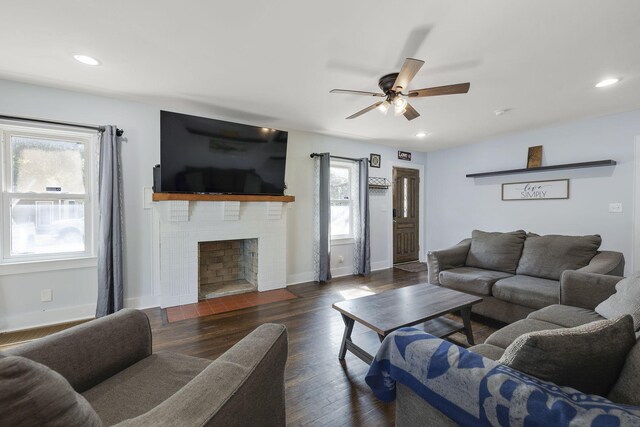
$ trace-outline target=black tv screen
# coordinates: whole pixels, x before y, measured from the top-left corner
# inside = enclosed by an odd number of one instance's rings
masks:
[[[285,169],[288,132],[267,128],[263,128],[170,112],[161,111],[161,158],[160,171],[162,192],[248,194],[283,195],[285,186]]]

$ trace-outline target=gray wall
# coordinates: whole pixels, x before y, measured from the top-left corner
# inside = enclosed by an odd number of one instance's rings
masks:
[[[628,272],[631,267],[633,255],[634,152],[635,136],[640,134],[640,111],[626,113],[579,121],[507,136],[475,144],[429,153],[427,163],[427,250],[444,248],[470,235],[473,229],[504,231],[518,229],[545,234],[600,234],[603,239],[602,248],[625,252]],[[617,160],[618,164],[614,167],[572,170],[473,179],[464,177],[469,173],[526,167],[527,147],[536,145],[544,145],[543,165],[547,165],[609,159]],[[501,201],[501,184],[510,182],[570,178],[570,196],[569,200]],[[622,202],[623,213],[609,213],[608,209],[611,202]],[[509,119],[505,116],[496,119]]]
[[[125,306],[141,308],[157,306],[159,293],[157,254],[157,232],[152,209],[143,209],[143,188],[152,186],[152,167],[160,161],[159,111],[163,106],[154,106],[117,99],[8,81],[0,80],[0,113],[5,114],[93,124],[116,124],[124,130],[127,141],[123,145],[123,166],[125,226]],[[94,315],[97,292],[95,259],[80,266],[68,267],[54,271],[48,270],[37,272],[20,271],[0,265],[0,331],[53,323],[88,317]],[[313,168],[309,153],[330,151],[334,154],[352,157],[368,157],[370,153],[382,154],[382,169],[371,169],[370,175],[391,177],[391,159],[396,157],[397,149],[358,141],[304,132],[291,131],[289,137],[286,178],[288,193],[296,196],[296,202],[288,205],[287,258],[287,283],[296,283],[313,280],[312,248]],[[390,266],[391,195],[389,191],[371,197],[371,252],[372,268],[386,268]],[[333,247],[332,267],[335,275],[352,274],[352,244]],[[210,111],[186,106],[180,112],[216,118]],[[53,290],[53,302],[40,302],[40,291],[46,288]],[[415,152],[413,164],[426,164],[426,155]],[[241,121],[233,117],[219,117],[224,120]],[[337,262],[340,255],[344,256],[344,263]],[[248,123],[260,126],[264,123]]]

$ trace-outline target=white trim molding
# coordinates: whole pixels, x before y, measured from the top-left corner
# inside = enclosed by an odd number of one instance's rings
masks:
[[[635,272],[640,270],[640,190],[640,135],[635,136],[634,151],[634,169],[633,192],[633,223],[632,232],[633,240],[631,268],[627,268],[627,272]]]

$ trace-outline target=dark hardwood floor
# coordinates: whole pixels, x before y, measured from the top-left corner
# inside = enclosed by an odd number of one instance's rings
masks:
[[[427,281],[426,272],[413,273],[395,269],[373,272],[369,277],[347,277],[335,279],[324,285],[312,283],[296,285],[287,288],[299,298],[220,314],[168,323],[165,311],[158,308],[145,310],[151,319],[154,351],[167,350],[204,358],[215,359],[260,324],[269,322],[285,324],[289,335],[289,355],[285,377],[286,387],[287,421],[289,425],[336,426],[394,426],[394,404],[384,404],[373,396],[364,380],[368,366],[348,352],[345,362],[341,364],[337,358],[343,331],[343,324],[340,314],[330,306],[334,302],[371,293],[376,293]],[[376,334],[357,324],[351,337],[374,355],[379,343]],[[480,323],[474,318],[473,326],[476,343],[481,343],[496,329],[494,325]],[[467,344],[464,335],[458,333],[449,338],[456,343]]]

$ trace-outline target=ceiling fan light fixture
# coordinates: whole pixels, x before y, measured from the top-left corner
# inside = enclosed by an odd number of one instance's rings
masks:
[[[393,101],[395,114],[396,116],[401,115],[406,111],[407,102],[406,99],[399,97],[395,97],[397,98]]]
[[[608,78],[598,82],[595,86],[596,88],[600,88],[609,86],[613,85],[617,83],[622,79],[618,78]]]
[[[386,115],[389,109],[390,105],[390,103],[386,100],[376,108],[383,114]]]

